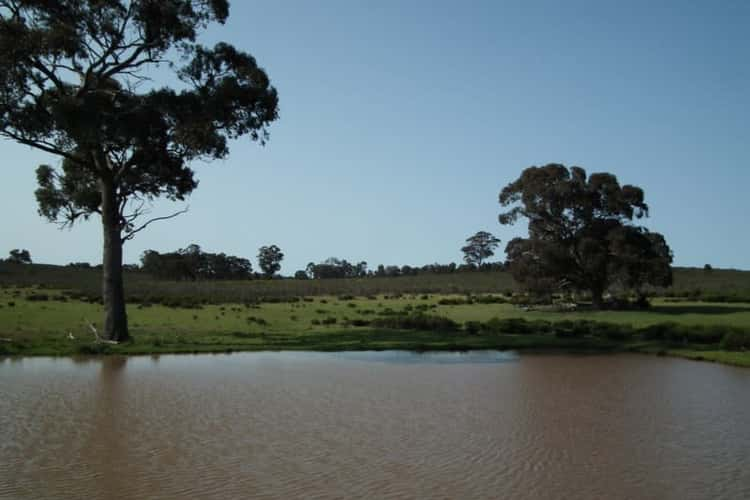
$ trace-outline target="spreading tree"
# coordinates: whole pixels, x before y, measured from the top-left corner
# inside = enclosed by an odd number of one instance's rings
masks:
[[[464,261],[469,265],[473,265],[480,267],[485,259],[492,257],[501,240],[490,233],[485,231],[480,231],[475,234],[466,240],[467,245],[460,249],[464,254]]]
[[[502,224],[511,224],[523,217],[528,220],[528,238],[514,238],[506,246],[508,264],[514,278],[528,289],[539,292],[559,290],[588,291],[595,308],[602,308],[604,291],[616,284],[639,293],[644,285],[668,286],[672,279],[671,267],[672,253],[663,236],[634,224],[634,220],[649,215],[642,188],[630,185],[620,185],[614,175],[609,173],[595,173],[588,176],[581,167],[568,168],[559,164],[549,164],[541,167],[530,167],[524,170],[519,178],[505,187],[499,195],[500,204],[509,209],[498,217]]]
[[[159,197],[181,201],[197,187],[191,162],[227,157],[229,140],[245,135],[263,144],[268,137],[267,126],[277,118],[278,97],[266,74],[251,56],[224,42],[208,48],[197,41],[198,35],[211,23],[223,24],[228,16],[228,0],[0,0],[0,136],[54,155],[60,162],[59,166],[41,165],[37,171],[39,187],[36,193],[41,216],[67,226],[98,213],[103,227],[103,271],[104,335],[119,342],[128,338],[122,274],[122,244],[152,223],[178,214],[146,219],[150,202]],[[170,85],[163,85],[154,80],[158,75]]]
[[[32,260],[29,251],[25,249],[14,249],[9,252],[9,256],[6,260],[6,262],[18,264],[31,264]]]

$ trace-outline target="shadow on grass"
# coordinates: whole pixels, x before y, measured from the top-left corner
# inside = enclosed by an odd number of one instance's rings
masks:
[[[676,304],[668,306],[658,305],[653,306],[644,312],[672,315],[693,314],[718,315],[740,313],[750,313],[750,305],[725,305],[727,306],[708,304],[704,305],[698,304],[687,304],[685,305]]]

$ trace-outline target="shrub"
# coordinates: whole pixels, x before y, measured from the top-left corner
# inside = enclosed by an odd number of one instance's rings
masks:
[[[337,323],[337,318],[332,316],[326,318],[321,321],[321,324],[326,325],[332,325]]]
[[[398,314],[373,320],[371,324],[376,327],[391,329],[416,330],[431,331],[458,331],[459,325],[451,319],[440,316],[417,314],[410,315]]]
[[[538,321],[533,323],[528,321],[523,318],[512,318],[500,319],[496,317],[484,322],[483,329],[485,332],[499,334],[517,334],[540,333],[547,331],[549,327],[548,322]]]
[[[240,338],[252,338],[256,336],[257,335],[251,332],[243,332],[237,331],[239,332],[234,332],[231,334],[233,337]]]
[[[49,301],[50,299],[49,295],[42,293],[31,293],[25,298],[29,301]]]
[[[483,327],[482,323],[478,321],[467,321],[464,325],[464,329],[468,335],[478,335],[482,331]]]
[[[616,341],[622,341],[632,337],[634,333],[632,326],[628,325],[624,325],[602,322],[591,322],[589,325],[590,333],[595,336],[605,338]]]
[[[721,342],[727,335],[735,330],[734,328],[723,325],[714,325],[709,327],[700,325],[689,327],[683,327],[684,336],[689,343],[706,344],[716,344]]]
[[[732,351],[738,351],[750,349],[750,332],[737,330],[733,330],[726,333],[721,341],[720,346],[722,349]]]
[[[352,326],[357,327],[362,327],[369,326],[371,322],[367,320],[361,319],[355,319],[357,318],[353,319],[348,323]]]
[[[495,295],[480,295],[472,298],[473,303],[486,304],[500,304],[508,302],[504,297]]]
[[[438,301],[438,305],[452,306],[465,305],[469,305],[472,303],[470,299],[460,298],[443,298]]]
[[[674,323],[669,322],[667,323],[661,323],[647,326],[640,330],[642,335],[646,340],[668,340],[675,337],[678,325]]]
[[[576,321],[564,320],[553,323],[552,326],[556,337],[565,338],[579,338],[587,335],[591,332],[591,328],[588,322],[583,320]]]

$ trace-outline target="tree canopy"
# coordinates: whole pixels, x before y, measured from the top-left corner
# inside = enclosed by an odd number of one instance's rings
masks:
[[[465,240],[467,244],[460,249],[464,254],[464,260],[466,264],[481,267],[484,260],[493,256],[495,250],[499,245],[501,240],[490,233],[485,231],[480,231]]]
[[[317,263],[310,262],[306,267],[306,272],[309,278],[314,279],[351,278],[368,276],[367,262],[362,261],[355,264],[350,263],[345,259],[341,259],[334,257],[330,257],[321,263]]]
[[[17,264],[31,264],[32,262],[31,256],[29,251],[25,249],[14,249],[9,252],[9,256],[6,260],[6,262]]]
[[[222,253],[211,253],[203,251],[199,245],[193,243],[186,248],[167,253],[160,253],[154,250],[146,250],[141,257],[141,269],[157,278],[176,280],[227,280],[250,279],[252,275],[252,265],[248,259]]]
[[[211,23],[224,24],[230,12],[227,0],[0,0],[0,136],[51,154],[62,160],[60,165],[42,165],[37,169],[39,214],[64,226],[97,213],[102,218],[104,242],[104,278],[105,332],[110,339],[121,340],[128,337],[122,290],[122,244],[154,221],[170,218],[179,213],[146,219],[150,202],[159,197],[181,201],[198,186],[190,162],[223,158],[229,153],[229,140],[245,135],[263,144],[268,137],[267,126],[278,117],[278,96],[268,77],[252,56],[222,41],[209,48],[197,42],[199,34]],[[174,87],[158,85],[154,66],[172,73]]]
[[[603,294],[610,286],[619,285],[625,289],[640,291],[644,285],[669,286],[672,278],[671,269],[672,253],[663,236],[636,225],[632,221],[648,216],[648,209],[642,188],[630,185],[620,185],[615,175],[608,173],[596,173],[589,175],[580,167],[567,168],[559,164],[550,164],[540,167],[530,167],[524,170],[519,178],[505,187],[499,194],[500,205],[509,209],[499,215],[501,224],[512,224],[522,217],[528,219],[528,238],[514,238],[506,247],[508,264],[515,279],[529,290],[551,293],[558,290],[589,291],[594,307],[601,307]]]
[[[268,246],[262,246],[259,250],[257,258],[259,266],[268,279],[278,272],[281,268],[281,262],[284,257],[284,255],[280,248],[276,245],[272,245]]]

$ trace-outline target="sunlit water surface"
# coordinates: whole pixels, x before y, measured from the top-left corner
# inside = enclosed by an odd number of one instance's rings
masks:
[[[750,498],[750,370],[697,362],[632,355],[593,356],[521,355],[496,352],[444,353],[381,352],[377,353],[266,353],[90,359],[86,360],[35,358],[0,360],[0,498],[436,498],[455,499],[478,498],[735,499]]]

